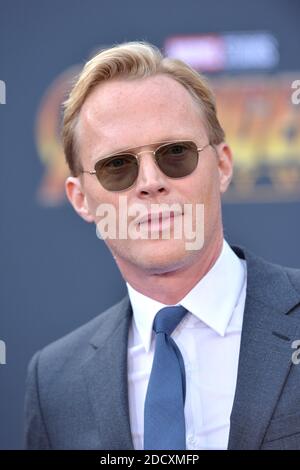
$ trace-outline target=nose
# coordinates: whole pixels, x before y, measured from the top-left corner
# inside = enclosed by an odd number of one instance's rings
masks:
[[[168,183],[167,178],[161,171],[158,167],[154,159],[153,152],[149,151],[145,151],[139,153],[139,172],[136,184],[136,190],[140,198],[141,197],[147,197],[151,196],[153,197],[159,194],[168,193]]]

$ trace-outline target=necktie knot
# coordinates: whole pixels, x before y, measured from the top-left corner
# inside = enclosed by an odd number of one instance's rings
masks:
[[[171,334],[183,318],[187,311],[183,306],[172,306],[170,307],[165,307],[160,310],[156,315],[153,325],[153,330],[157,333],[165,333],[171,336]]]

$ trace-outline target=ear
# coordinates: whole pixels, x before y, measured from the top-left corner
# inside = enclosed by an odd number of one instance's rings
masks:
[[[233,170],[233,161],[232,152],[230,148],[227,144],[223,142],[215,147],[218,159],[219,180],[220,184],[220,192],[222,193],[226,192],[232,178]]]
[[[94,222],[94,217],[89,210],[85,194],[83,190],[81,182],[79,177],[68,177],[65,182],[65,189],[67,197],[70,202],[75,210],[85,221],[90,222]]]

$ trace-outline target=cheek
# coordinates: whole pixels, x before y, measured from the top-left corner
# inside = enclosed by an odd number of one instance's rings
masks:
[[[216,167],[212,167],[210,168],[206,168],[201,171],[198,171],[190,181],[186,181],[185,186],[186,190],[185,193],[187,197],[192,201],[206,204],[210,204],[214,202],[219,197],[220,191],[219,174]]]
[[[106,209],[112,211],[117,211],[117,202],[116,198],[113,193],[109,193],[105,191],[98,185],[97,187],[91,187],[86,193],[86,201],[90,212],[95,216],[97,212],[102,211],[102,212]]]
[[[88,207],[90,212],[95,216],[99,205],[100,203],[98,199],[90,195],[86,197]]]

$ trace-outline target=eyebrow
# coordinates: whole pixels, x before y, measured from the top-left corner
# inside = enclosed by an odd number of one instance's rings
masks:
[[[131,151],[133,151],[143,147],[152,146],[161,144],[165,144],[174,142],[187,141],[193,140],[193,138],[183,137],[182,138],[179,137],[175,138],[166,140],[162,140],[142,145],[134,147],[129,147],[118,150],[99,156],[91,157],[91,163],[95,163],[100,160],[103,159],[108,158],[112,156],[117,155]]]

